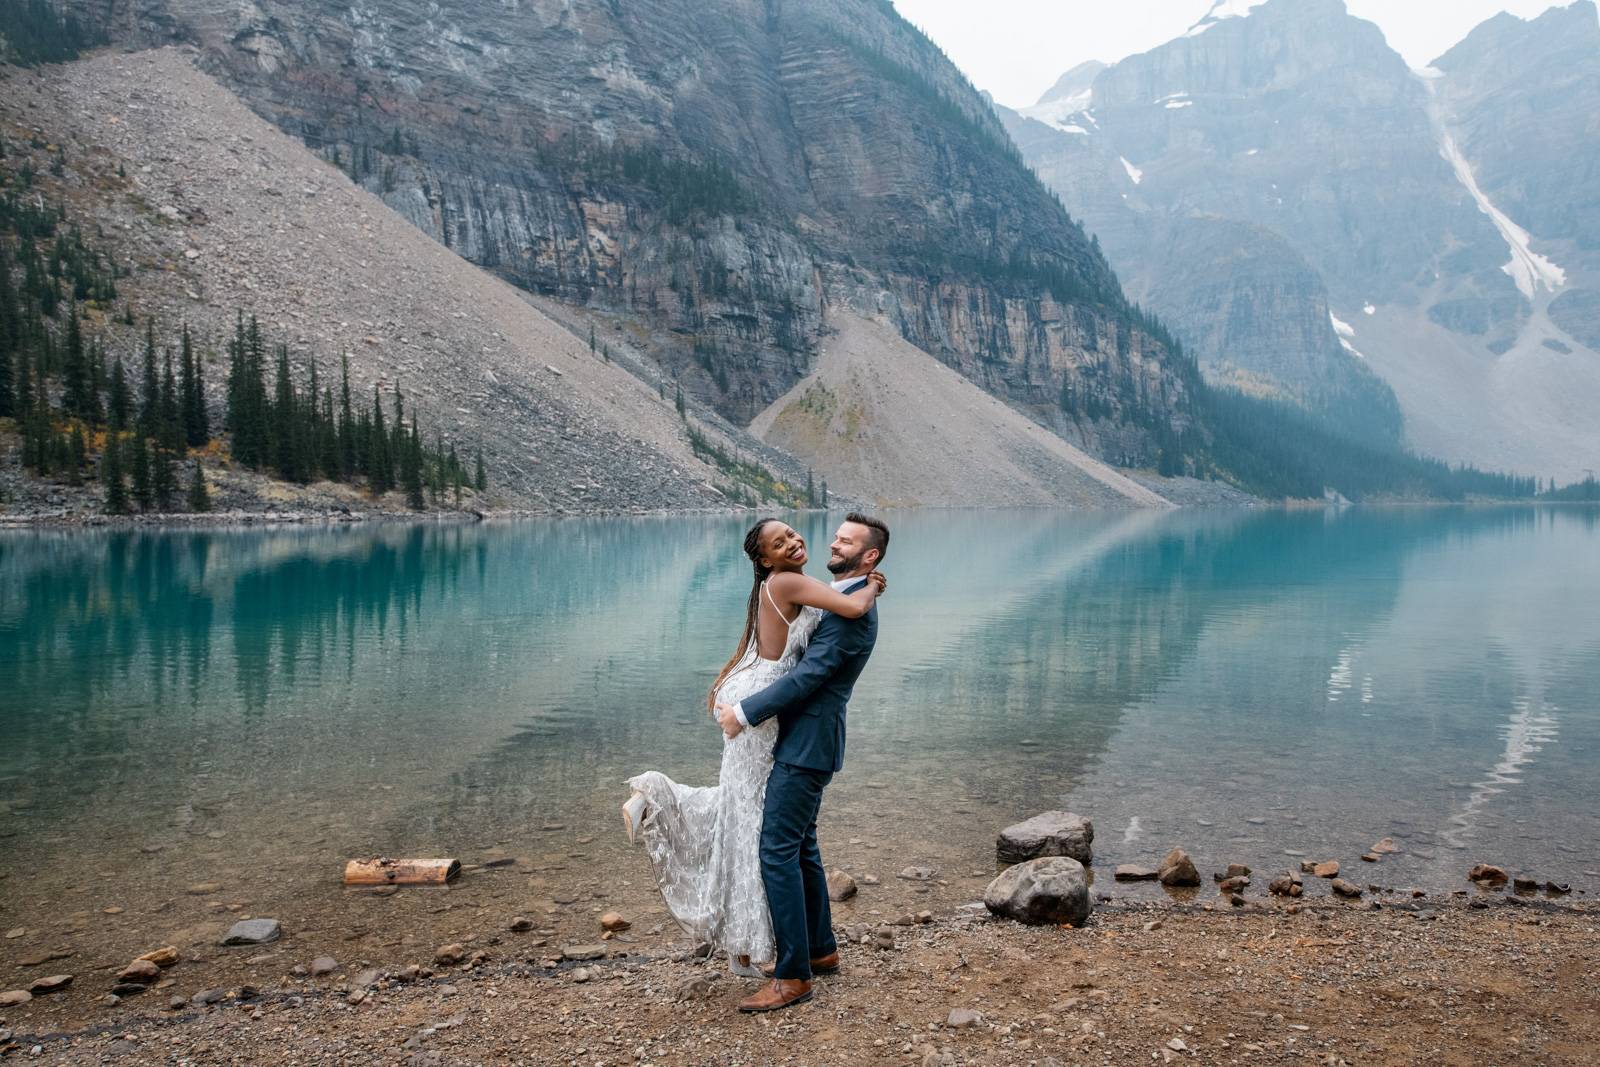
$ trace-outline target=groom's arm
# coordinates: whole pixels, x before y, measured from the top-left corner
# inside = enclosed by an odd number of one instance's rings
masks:
[[[786,674],[761,691],[735,705],[735,714],[746,725],[755,726],[770,718],[793,710],[815,693],[841,666],[847,658],[859,652],[864,628],[858,621],[829,615],[818,627],[801,660]]]

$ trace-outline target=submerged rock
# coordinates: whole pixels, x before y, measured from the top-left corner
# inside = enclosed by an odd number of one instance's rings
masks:
[[[1154,880],[1159,877],[1160,872],[1155,869],[1134,864],[1122,864],[1115,867],[1114,878],[1118,881],[1139,881]]]
[[[1331,883],[1331,890],[1336,895],[1347,898],[1359,898],[1363,892],[1362,888],[1358,885],[1342,878],[1334,878]]]
[[[1092,862],[1093,827],[1091,821],[1066,811],[1048,811],[1003,829],[997,839],[997,858],[1004,863],[1016,863],[1042,857],[1063,856],[1087,865]]]
[[[990,912],[1030,924],[1067,924],[1080,927],[1087,919],[1092,908],[1085,869],[1079,861],[1066,857],[1045,857],[1020,863],[1006,870],[988,885],[983,902]]]
[[[1470,881],[1498,886],[1504,884],[1510,879],[1507,873],[1502,867],[1481,863],[1474,866],[1467,875]]]

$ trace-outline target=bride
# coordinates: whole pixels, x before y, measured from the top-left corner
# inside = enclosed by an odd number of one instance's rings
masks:
[[[622,809],[630,843],[642,837],[668,910],[695,942],[726,951],[734,972],[760,978],[752,962],[774,958],[774,939],[758,857],[764,798],[779,729],[777,716],[725,740],[717,786],[683,786],[657,771],[646,771],[626,783],[635,791]],[[882,574],[871,572],[865,585],[848,596],[802,572],[808,558],[804,539],[784,521],[761,518],[746,534],[742,548],[755,569],[743,633],[735,654],[716,678],[707,705],[736,703],[760,691],[795,667],[824,611],[856,619],[868,612],[886,584]]]

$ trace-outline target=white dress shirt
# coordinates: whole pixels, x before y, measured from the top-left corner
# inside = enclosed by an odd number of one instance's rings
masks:
[[[861,581],[864,576],[859,575],[831,581],[831,587],[836,591],[840,591]],[[748,728],[749,724],[743,711],[741,702],[733,704],[733,710],[737,720],[743,728]]]

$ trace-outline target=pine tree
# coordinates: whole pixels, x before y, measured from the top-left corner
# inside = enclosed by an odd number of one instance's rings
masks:
[[[209,427],[205,408],[202,372],[194,352],[190,330],[186,323],[182,329],[179,389],[180,419],[184,444],[191,448],[203,447],[209,440]]]
[[[487,482],[485,465],[481,447],[476,454],[474,485],[476,491],[481,493],[487,489]]]
[[[812,470],[808,467],[806,489],[806,499],[808,506],[816,507],[816,489]]]
[[[0,417],[13,416],[17,410],[14,388],[14,369],[19,351],[21,335],[21,319],[17,309],[15,291],[11,278],[11,258],[8,244],[0,241]]]
[[[352,417],[349,377],[349,362],[348,353],[344,353],[341,358],[342,364],[342,377],[340,406],[339,439],[340,474],[343,479],[349,479],[355,472],[357,461],[355,428]]]
[[[325,388],[323,395],[320,440],[321,440],[318,464],[328,479],[336,481],[347,481],[349,476],[344,467],[340,450],[340,435],[334,415],[333,397],[331,388]]]
[[[211,508],[210,497],[201,464],[197,461],[194,466],[191,482],[188,490],[187,503],[189,511],[199,513],[209,512]]]
[[[395,386],[393,409],[393,422],[388,443],[387,456],[390,464],[386,478],[391,485],[400,484],[396,477],[403,481],[404,473],[400,466],[404,462],[406,443],[403,400],[400,385],[397,379]]]
[[[170,349],[164,349],[158,416],[159,422],[157,444],[168,451],[181,451],[185,443],[185,433],[182,423],[183,414],[180,405]]]
[[[595,329],[591,322],[589,329],[588,345],[591,355],[595,354],[596,350],[596,340]]]
[[[88,405],[84,416],[91,426],[103,426],[105,419],[101,398],[106,386],[106,380],[103,349],[97,339],[90,348]]]
[[[385,429],[380,393],[374,385],[373,411],[367,434],[366,463],[371,491],[379,496],[392,487],[392,466],[388,452],[389,444]]]
[[[127,429],[128,423],[130,402],[127,381],[123,363],[119,354],[113,365],[108,393],[108,422],[110,430],[114,433],[119,433]]]
[[[15,384],[13,402],[13,414],[20,419],[25,419],[33,407],[33,392],[30,355],[26,349],[18,348],[15,366]]]
[[[423,459],[421,441],[414,417],[411,432],[407,438],[402,432],[403,447],[402,475],[408,506],[415,510],[423,510],[427,507],[423,492],[424,485],[423,474]]]
[[[290,375],[287,346],[279,343],[277,350],[274,397],[271,409],[271,435],[273,464],[281,478],[293,481],[301,481],[296,443],[296,407],[294,391]]]
[[[159,511],[166,512],[171,510],[177,487],[172,452],[158,444],[154,449],[151,459],[152,467],[152,492]]]
[[[67,468],[70,484],[75,486],[82,484],[82,473],[87,461],[87,443],[80,423],[74,422],[70,437],[70,454]]]
[[[154,501],[153,480],[149,452],[145,438],[136,431],[132,436],[129,460],[131,468],[133,498],[141,510],[148,510]]]
[[[143,357],[141,401],[137,427],[139,435],[146,437],[158,437],[160,421],[160,388],[156,367],[156,357],[153,327],[153,319],[148,319]]]
[[[114,432],[108,435],[107,444],[102,461],[101,476],[106,486],[105,509],[109,514],[125,514],[129,510],[129,506],[123,466],[121,438],[119,433]]]
[[[675,408],[680,417],[686,420],[686,407],[681,385],[681,383],[675,385],[676,390],[675,401]]]
[[[70,416],[85,417],[88,408],[89,372],[77,304],[74,300],[71,304],[66,329],[66,348],[62,374],[62,402],[64,413]]]

